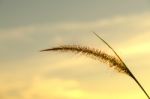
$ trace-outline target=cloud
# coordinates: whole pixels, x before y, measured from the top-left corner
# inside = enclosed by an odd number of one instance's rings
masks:
[[[27,91],[26,93],[25,91],[25,96],[27,96],[27,99],[31,99],[35,97],[37,94],[38,98],[40,96],[47,98],[45,99],[51,98],[55,99],[59,99],[63,98],[64,99],[68,97],[70,97],[69,94],[69,90],[71,95],[71,89],[73,93],[74,90],[77,90],[79,85],[78,86],[78,82],[73,80],[67,80],[55,79],[57,78],[53,79],[45,80],[41,80],[41,78],[39,79],[40,78],[36,78],[32,83],[33,86],[28,90]]]
[[[20,99],[20,97],[23,99],[68,99],[93,99],[91,98],[98,99],[102,98],[105,99],[111,99],[112,97],[116,98],[121,99],[139,98],[144,99],[143,94],[137,95],[135,89],[138,86],[134,85],[128,86],[132,83],[127,84],[129,79],[125,78],[123,79],[120,77],[113,78],[112,73],[102,74],[107,72],[99,64],[95,63],[89,59],[84,57],[79,58],[78,56],[72,58],[70,56],[60,55],[55,53],[50,55],[45,56],[45,53],[42,57],[42,55],[31,56],[24,59],[18,59],[12,62],[3,63],[3,66],[8,67],[6,69],[9,76],[7,77],[3,77],[4,80],[9,79],[7,82],[0,83],[0,98],[5,99]],[[109,41],[114,41],[115,39],[111,40],[112,36],[114,37],[115,30],[119,30],[116,36],[117,42],[113,43],[119,52],[123,53],[125,57],[136,57],[143,54],[148,54],[150,49],[149,42],[150,32],[149,28],[150,24],[149,13],[139,15],[117,16],[112,17],[114,18],[96,20],[88,22],[67,22],[55,24],[37,24],[28,26],[18,27],[10,29],[0,29],[0,40],[6,41],[6,43],[10,39],[22,41],[23,39],[27,39],[32,38],[36,35],[43,36],[43,35],[47,36],[47,34],[52,34],[56,37],[58,35],[54,33],[59,33],[63,38],[55,38],[55,41],[59,40],[62,41],[67,38],[67,39],[71,38],[75,39],[76,38],[64,35],[66,32],[69,33],[73,31],[73,33],[77,33],[78,37],[77,39],[82,39],[87,36],[82,37],[81,31],[85,31],[87,32],[92,30],[101,31],[106,31],[108,34],[108,28],[110,33],[108,38],[110,38]],[[118,35],[122,35],[124,37],[126,32],[130,36],[120,41]],[[50,36],[43,39],[48,39],[52,40],[54,36]],[[139,58],[141,59],[138,63],[139,65],[141,60],[144,60],[144,58]],[[108,81],[107,78],[111,78],[112,81]],[[85,40],[87,44],[90,44],[89,41]],[[41,42],[43,41],[38,39],[37,41]],[[101,78],[104,74],[106,77]],[[99,45],[99,41],[95,46]],[[1,76],[3,76],[3,72],[1,72]],[[148,78],[147,74],[144,78]],[[48,72],[48,77],[45,77]],[[86,82],[88,78],[89,82]],[[103,79],[106,81],[100,81]],[[125,82],[122,87],[122,83]],[[125,89],[125,92],[121,91]],[[134,62],[137,63],[137,60]],[[150,83],[145,79],[148,83]],[[122,31],[122,33],[119,32]],[[95,42],[96,41],[92,39]],[[38,44],[39,45],[43,43]],[[11,69],[14,68],[14,70]],[[148,71],[145,72],[148,73]]]
[[[136,57],[141,55],[144,54],[142,55],[150,54],[149,50],[150,52],[150,42],[149,44],[150,40],[149,38],[150,36],[150,31],[147,31],[147,32],[140,34],[133,36],[135,37],[130,38],[127,40],[123,42],[119,45],[118,46],[119,50],[117,50],[121,52],[119,53],[123,53],[125,56],[129,57],[133,56],[131,57]]]
[[[29,87],[24,89],[22,88],[18,89],[20,90],[14,90],[12,87],[10,92],[9,89],[8,90],[3,92],[3,98],[1,99],[20,99],[18,98],[27,99],[64,99],[92,99],[90,98],[98,99],[102,98],[109,99],[113,97],[116,98],[118,97],[118,99],[124,99],[128,98],[129,99],[134,97],[138,97],[145,98],[141,94],[135,95],[136,92],[135,89],[131,91],[128,90],[127,92],[125,91],[119,92],[115,92],[114,89],[108,88],[112,91],[105,90],[109,87],[104,86],[100,86],[100,82],[89,83],[86,86],[86,82],[82,83],[81,82],[76,80],[70,79],[65,80],[60,78],[44,79],[40,76],[35,76],[32,81]],[[20,85],[18,84],[13,84],[14,87]],[[92,88],[96,88],[95,91],[93,90],[92,89]],[[120,88],[116,86],[116,90],[118,88]],[[111,85],[109,84],[108,86],[113,86]],[[9,95],[7,94],[5,93],[9,93]],[[107,83],[104,84],[107,85]],[[115,87],[111,87],[113,88]]]
[[[115,31],[117,28],[118,30],[122,29],[123,30],[122,33],[124,33],[126,32],[125,29],[127,30],[131,30],[131,32],[136,31],[145,31],[149,29],[150,21],[149,16],[150,18],[150,13],[141,13],[143,14],[133,15],[119,16],[115,16],[111,18],[102,19],[85,22],[64,22],[52,24],[51,23],[47,24],[36,24],[25,26],[13,28],[3,29],[1,27],[0,32],[0,38],[3,39],[15,38],[16,39],[22,38],[28,36],[32,34],[36,34],[41,33],[39,34],[52,33],[60,33],[74,31],[84,31],[88,32],[98,30],[105,30],[106,28],[111,30],[111,33],[115,33],[112,30],[113,27]]]
[[[128,77],[121,75],[120,77],[116,76],[116,77],[112,76],[108,72],[104,71],[105,73],[103,78],[101,78],[101,70],[102,68],[101,65],[90,64],[89,60],[82,57],[78,59],[77,57],[73,58],[69,58],[67,59],[63,56],[53,60],[49,57],[42,57],[41,59],[37,60],[33,59],[29,59],[30,63],[27,61],[21,62],[16,65],[21,66],[21,64],[28,69],[30,69],[32,73],[29,72],[25,70],[23,71],[19,69],[14,73],[19,75],[16,78],[14,74],[9,74],[7,75],[12,75],[6,78],[5,76],[5,80],[8,79],[9,81],[2,84],[1,82],[0,87],[1,87],[0,91],[0,94],[2,94],[3,99],[21,99],[19,98],[26,99],[50,99],[48,98],[55,99],[92,99],[90,98],[98,99],[102,98],[107,99],[109,99],[113,97],[116,99],[118,96],[118,99],[124,99],[128,98],[129,99],[135,97],[139,97],[144,98],[144,96],[140,94],[137,96],[135,93],[140,90],[134,89],[138,87],[132,83],[132,81],[128,79]],[[56,70],[63,70],[67,68],[69,68],[68,70],[68,75],[73,75],[71,74],[75,72],[69,72],[69,71],[73,69],[73,71],[80,71],[75,73],[82,77],[83,78],[77,78],[71,77],[66,79],[60,76],[51,75],[53,76],[51,77],[45,77],[45,73],[48,71],[51,72],[53,71],[61,75],[64,75]],[[91,76],[91,75],[90,71],[92,70],[98,73],[89,77],[87,76]],[[83,76],[85,72],[81,72],[86,68],[86,72],[90,74],[89,75]],[[38,70],[31,68],[34,64]],[[85,78],[86,77],[90,80],[80,80]],[[27,78],[24,76],[23,72],[27,72],[24,74],[28,77]],[[100,66],[101,69],[96,68]],[[55,63],[57,59],[58,63]],[[42,66],[39,67],[38,64]],[[121,85],[124,84],[125,82],[125,85]],[[29,68],[26,67],[29,66]],[[97,77],[94,76],[97,75]],[[124,79],[121,78],[123,77]]]

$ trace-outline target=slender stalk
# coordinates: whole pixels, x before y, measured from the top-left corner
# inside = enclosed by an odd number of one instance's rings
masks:
[[[148,94],[143,87],[135,77],[134,74],[132,78],[134,79],[134,80],[138,85],[145,94],[146,95],[148,99],[150,99],[149,95]]]
[[[125,66],[129,73],[129,76],[132,77],[132,78],[138,85],[145,94],[146,95],[148,99],[150,99],[150,97],[147,93],[143,87],[139,82],[137,79],[130,70],[124,62],[113,48],[103,39],[97,34],[94,32],[92,32],[93,34],[97,36],[100,40],[106,44],[114,53],[123,64]]]

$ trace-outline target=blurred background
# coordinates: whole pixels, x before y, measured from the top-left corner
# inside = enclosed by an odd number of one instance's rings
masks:
[[[138,79],[148,93],[150,94],[150,77],[149,79],[150,71],[150,19],[150,0],[0,0],[0,73],[0,99],[101,99],[148,99],[145,95],[133,80],[125,74],[117,73],[115,70],[111,69],[106,65],[86,57],[69,53],[45,52],[41,53],[40,50],[66,44],[77,44],[97,48],[109,53],[110,51],[108,47],[104,44],[95,36],[90,32],[94,31],[107,41],[109,42],[118,53]]]

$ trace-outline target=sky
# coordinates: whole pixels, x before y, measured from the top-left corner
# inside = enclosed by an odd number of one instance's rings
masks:
[[[138,79],[148,93],[150,94],[150,81],[149,77],[150,73],[150,38],[150,0],[0,0],[0,67],[0,99],[148,99],[145,95],[132,79],[132,78],[125,74],[119,73],[100,62],[81,55],[75,55],[71,53],[43,52],[39,52],[40,50],[57,46],[62,45],[74,44],[96,48],[112,54],[108,47],[100,41],[97,37],[92,34],[92,31],[96,32],[112,46],[126,63],[128,67]]]

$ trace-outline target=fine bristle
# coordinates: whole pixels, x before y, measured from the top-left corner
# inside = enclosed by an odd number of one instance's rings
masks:
[[[126,68],[122,63],[122,62],[115,57],[107,54],[104,52],[100,50],[96,49],[83,46],[75,45],[65,45],[61,46],[55,47],[49,49],[45,49],[41,51],[55,51],[68,52],[72,52],[81,54],[92,57],[94,59],[96,59],[102,62],[107,64],[111,67],[112,67],[116,70],[120,72],[122,72],[128,74],[128,70]]]

